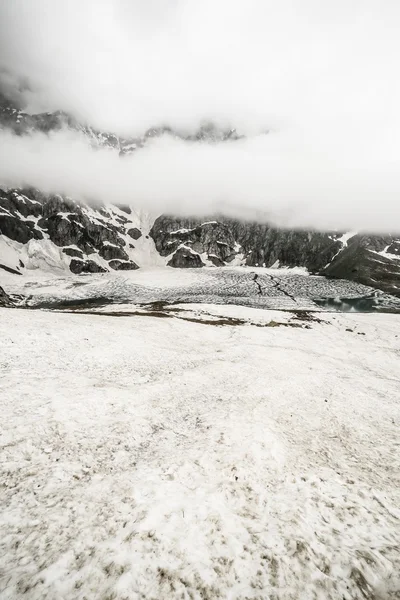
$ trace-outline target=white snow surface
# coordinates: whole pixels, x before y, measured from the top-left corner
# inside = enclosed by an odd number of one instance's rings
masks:
[[[20,259],[27,269],[33,271],[39,270],[43,272],[59,274],[63,272],[69,273],[69,266],[70,258],[63,253],[62,249],[46,238],[41,240],[31,239],[25,245],[10,239],[4,235],[0,235],[0,263],[23,274],[20,263]]]
[[[370,250],[370,252],[376,255],[382,256],[391,259],[400,260],[400,256],[390,252],[388,252],[388,247],[389,249],[390,245],[387,245],[383,250],[379,252],[372,250]]]
[[[306,600],[395,599],[400,592],[399,430],[400,320],[398,315],[347,314],[323,315],[324,322],[307,321],[308,329],[289,325],[297,321],[285,312],[281,326],[261,326],[279,320],[276,313],[230,306],[225,315],[248,318],[249,324],[218,326],[201,321],[214,307],[195,305],[186,308],[197,315],[198,322],[150,316],[117,317],[95,314],[77,314],[0,308],[1,444],[0,591],[2,600],[30,600],[243,599]],[[225,307],[217,306],[213,314],[222,315]]]
[[[358,233],[358,232],[353,230],[345,233],[340,237],[335,240],[341,242],[343,245],[343,247],[347,247],[348,243],[348,241]]]

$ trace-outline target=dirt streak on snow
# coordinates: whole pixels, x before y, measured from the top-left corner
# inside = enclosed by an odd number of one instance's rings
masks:
[[[150,317],[116,317],[0,309],[1,445],[0,588],[2,600],[25,598],[32,600],[214,599],[335,600],[397,598],[400,589],[399,434],[400,319],[395,315],[338,315],[323,323],[310,322],[311,329],[284,327],[226,327]]]

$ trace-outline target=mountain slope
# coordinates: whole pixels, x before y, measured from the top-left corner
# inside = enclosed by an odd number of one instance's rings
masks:
[[[367,285],[378,288],[391,294],[400,296],[400,236],[382,236],[356,235],[351,238],[346,246],[321,273],[327,276],[354,280]]]
[[[200,255],[205,263],[209,260],[218,266],[231,264],[238,260],[243,264],[250,266],[281,267],[290,267],[301,266],[314,273],[318,272],[330,262],[342,248],[342,244],[338,239],[340,234],[309,231],[294,231],[275,228],[265,224],[246,222],[220,217],[202,219],[184,219],[162,215],[155,222],[150,232],[161,255],[165,256],[174,253],[170,260],[174,260],[176,254],[187,248]]]
[[[25,190],[0,190],[0,266],[20,272],[25,268],[54,268],[69,269],[75,273],[133,269],[139,268],[134,259],[142,261],[144,255],[157,257],[152,240],[147,236],[146,219],[128,207],[120,207],[112,205],[91,207],[59,195],[44,196],[35,189]]]
[[[93,202],[89,205],[61,195],[46,195],[35,189],[7,189],[0,184],[0,268],[17,273],[34,268],[71,270],[74,274],[132,269],[149,265],[168,265],[175,268],[234,265],[277,267],[304,267],[310,272],[357,281],[400,296],[400,235],[383,236],[342,234],[337,232],[295,231],[281,229],[265,224],[236,220],[213,215],[202,218],[184,218],[167,215],[152,215],[131,206],[116,206],[111,197],[108,205]],[[46,133],[64,128],[76,130],[86,136],[94,146],[118,148],[120,155],[140,151],[149,138],[165,134],[191,140],[212,143],[232,143],[240,137],[235,130],[218,131],[210,124],[189,137],[162,127],[149,130],[140,138],[121,139],[111,133],[97,131],[62,112],[33,115],[25,113],[0,94],[0,128],[10,129],[17,135],[26,135],[33,131]]]

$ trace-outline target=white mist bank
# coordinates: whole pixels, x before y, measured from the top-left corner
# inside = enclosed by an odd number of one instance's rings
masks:
[[[319,145],[311,127],[306,139],[301,130],[275,132],[230,143],[189,143],[167,136],[149,141],[146,147],[130,155],[120,157],[117,150],[105,148],[93,149],[83,135],[70,131],[59,131],[48,135],[37,133],[21,137],[6,131],[0,132],[0,181],[2,185],[15,186],[31,185],[49,193],[63,193],[80,199],[129,204],[152,211],[185,215],[202,215],[220,213],[234,217],[266,221],[288,227],[310,227],[318,229],[360,229],[378,232],[389,232],[400,228],[400,176],[394,154],[385,152],[382,145],[366,146],[365,135],[354,146],[342,144],[340,135],[330,135],[326,143]]]

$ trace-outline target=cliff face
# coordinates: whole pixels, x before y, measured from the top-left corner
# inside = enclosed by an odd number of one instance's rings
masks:
[[[252,266],[279,267],[305,267],[310,273],[351,280],[400,296],[400,235],[381,235],[341,234],[332,232],[294,231],[275,228],[267,225],[220,218],[213,221],[211,216],[206,219],[184,219],[163,215],[155,221],[150,233],[160,254],[169,257],[168,262],[169,266],[187,267],[211,264],[218,266],[241,264]]]
[[[134,244],[133,234],[137,237],[141,232],[135,228],[130,217],[130,209],[123,210],[115,206],[93,208],[58,195],[45,196],[36,190],[0,190],[0,231],[3,242],[0,252],[0,265],[21,273],[33,257],[47,259],[48,266],[69,268],[73,273],[98,272],[114,269],[134,269],[139,268],[131,257]],[[6,254],[11,255],[14,250],[14,263]],[[4,249],[8,245],[8,252]]]
[[[168,265],[181,267],[190,266],[194,260],[193,256],[198,256],[198,266],[212,265],[221,266],[232,264],[235,259],[243,260],[242,249],[236,240],[229,226],[222,221],[178,218],[162,215],[156,219],[149,235],[154,239],[155,246],[160,255],[169,258]]]
[[[400,297],[400,236],[389,235],[385,236],[363,235],[355,235],[349,241],[347,245],[340,253],[322,272],[325,276],[353,280],[382,290]]]
[[[1,287],[0,288],[0,307],[9,307],[13,306],[13,303],[11,299]]]
[[[176,254],[186,247],[201,256],[205,264],[209,262],[218,266],[240,263],[251,266],[263,266],[267,267],[278,266],[292,267],[299,266],[307,268],[310,272],[317,273],[329,263],[342,247],[337,234],[306,231],[292,231],[274,228],[267,225],[220,218],[216,220],[207,219],[180,219],[163,215],[156,220],[150,232],[159,253],[163,256],[172,255],[171,262]]]
[[[7,189],[0,184],[0,268],[20,274],[26,268],[59,268],[78,273],[133,269],[146,265],[166,265],[177,268],[237,265],[276,267],[304,267],[310,272],[357,281],[400,296],[400,235],[343,235],[336,232],[292,231],[254,222],[248,222],[216,216],[200,218],[182,218],[163,214],[156,219],[132,206],[116,206],[112,197],[107,205],[94,204],[90,206],[61,195],[46,195],[35,189]],[[164,134],[183,137],[167,128],[149,130],[140,138],[121,139],[111,133],[99,132],[61,112],[32,115],[24,113],[0,95],[0,128],[8,128],[18,135],[25,135],[32,131],[48,132],[64,128],[80,131],[96,146],[105,146],[117,149],[121,155],[138,151],[153,137]],[[234,143],[239,137],[235,131],[217,131],[211,126],[205,126],[194,135],[184,138],[193,141]]]

